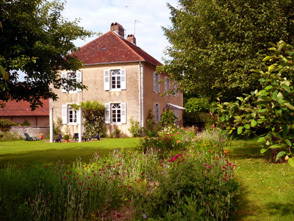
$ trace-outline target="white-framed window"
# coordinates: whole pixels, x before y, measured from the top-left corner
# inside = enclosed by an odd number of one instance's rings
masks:
[[[160,120],[160,104],[156,103],[155,102],[154,107],[153,113],[155,122],[159,122]]]
[[[112,103],[111,106],[111,122],[114,123],[121,123],[121,104],[119,103]]]
[[[153,75],[153,91],[156,93],[160,93],[160,75],[158,73],[154,72]]]
[[[65,79],[72,80],[76,80],[76,82],[82,83],[82,71],[64,71],[62,72],[61,73],[61,77]],[[67,93],[65,92],[72,93],[76,93],[81,91],[81,89],[69,90],[66,88],[66,85],[63,85],[61,90],[63,91],[61,92]]]
[[[63,104],[62,107],[62,123],[64,124],[75,125],[79,123],[80,115],[80,111],[73,108],[72,108],[71,104]]]
[[[126,89],[126,72],[124,69],[116,68],[118,69],[113,69],[105,70],[104,73],[104,90],[111,91],[111,90],[116,91],[118,91]]]
[[[127,113],[126,110],[126,103],[122,102],[114,102],[112,103],[106,103],[105,106],[105,123],[120,124],[125,124],[126,122]]]
[[[113,69],[115,70],[110,70],[110,74],[111,78],[110,88],[113,90],[114,89],[121,89],[121,71],[118,69]]]
[[[77,110],[73,109],[72,107],[68,106],[67,113],[68,123],[77,123]]]

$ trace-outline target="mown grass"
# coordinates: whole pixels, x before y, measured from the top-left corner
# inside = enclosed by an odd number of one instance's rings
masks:
[[[231,144],[227,147],[230,151],[229,156],[233,162],[237,163],[236,175],[243,188],[244,196],[244,200],[241,204],[241,208],[238,213],[237,220],[241,220],[252,221],[250,220],[283,221],[294,220],[294,168],[290,167],[287,163],[279,164],[275,164],[267,162],[264,157],[259,152],[260,149],[255,140],[244,141],[243,139],[238,141],[232,141]]]
[[[131,149],[137,147],[139,144],[140,138],[122,138],[118,139],[104,138],[99,141],[87,142],[80,143],[76,142],[64,143],[50,143],[47,141],[18,141],[0,142],[0,164],[13,163],[20,164],[43,163],[52,164],[58,161],[62,161],[70,163],[74,161],[78,158],[82,160],[87,160],[92,157],[94,153],[105,154],[111,150],[118,149]]]

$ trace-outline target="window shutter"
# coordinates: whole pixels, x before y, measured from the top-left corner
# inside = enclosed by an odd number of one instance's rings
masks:
[[[157,80],[156,77],[156,72],[154,72],[153,75],[153,91],[156,92],[157,92],[156,81]]]
[[[66,104],[62,104],[62,124],[67,124],[68,123],[67,119],[68,121],[68,115],[67,117],[68,111],[68,105]]]
[[[77,123],[79,126],[81,118],[81,113],[80,109],[78,110],[76,110],[77,118]]]
[[[104,90],[110,90],[110,78],[109,73],[111,73],[107,70],[105,70],[104,73]]]
[[[126,72],[123,68],[120,72],[121,74],[121,89],[124,90],[126,89]]]
[[[160,104],[154,104],[153,107],[153,112],[154,120],[157,122],[161,121],[160,120]]]
[[[125,103],[121,103],[121,123],[125,124],[126,122],[127,124],[127,104]]]
[[[67,72],[61,72],[61,78],[66,79],[67,77]],[[61,87],[61,91],[64,93],[66,93],[67,92],[64,87],[66,85],[62,85]]]
[[[156,76],[157,88],[157,93],[160,93],[161,88],[160,75],[159,74],[155,74],[158,76]]]
[[[153,118],[156,122],[157,121],[156,116],[156,104],[153,104]]]
[[[158,104],[158,114],[157,119],[158,117],[158,123],[160,121],[161,117],[160,108],[160,104]]]
[[[105,123],[110,123],[110,103],[105,103]]]
[[[82,83],[83,72],[78,70],[77,72],[76,70],[76,80],[78,83]],[[81,90],[82,89],[77,89],[77,92],[80,92]]]
[[[165,85],[165,91],[166,93],[169,89],[168,82],[168,77],[165,77],[165,81],[164,79]]]

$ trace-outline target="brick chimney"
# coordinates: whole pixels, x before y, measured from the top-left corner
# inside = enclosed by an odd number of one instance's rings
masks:
[[[110,30],[117,33],[117,34],[123,38],[124,38],[124,31],[125,31],[123,27],[123,26],[116,22],[115,23],[111,23],[111,25]]]
[[[127,37],[127,40],[132,43],[136,45],[136,39],[134,35],[133,34],[129,34]]]

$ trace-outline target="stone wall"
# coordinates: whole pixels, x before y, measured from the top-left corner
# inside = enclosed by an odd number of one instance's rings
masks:
[[[30,136],[39,137],[41,136],[39,135],[43,135],[45,137],[49,135],[49,127],[36,128],[32,127],[12,127],[10,131],[11,132],[13,132],[23,137],[24,137],[24,133],[28,133]]]

